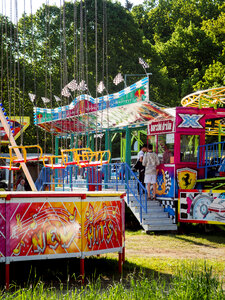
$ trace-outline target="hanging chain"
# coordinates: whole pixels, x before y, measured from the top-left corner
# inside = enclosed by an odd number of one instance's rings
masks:
[[[98,76],[98,31],[97,33],[98,28],[97,24],[98,20],[97,15],[98,11],[97,10],[97,0],[95,0],[95,53],[96,71],[96,109],[97,107],[96,114],[96,134],[95,147],[97,152],[98,145],[97,138],[98,128],[97,130],[98,122],[98,117],[97,119],[98,113],[98,105],[97,94]]]

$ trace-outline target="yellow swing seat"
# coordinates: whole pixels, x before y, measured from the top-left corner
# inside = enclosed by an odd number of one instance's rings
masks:
[[[37,161],[41,160],[43,156],[43,152],[41,147],[38,145],[31,145],[29,146],[10,146],[9,148],[10,154],[10,158],[11,158],[13,163],[25,163],[31,161]],[[36,156],[27,156],[27,149],[31,149],[32,148],[37,148],[40,152],[40,154]],[[20,159],[18,159],[15,155],[14,157],[12,151],[15,149],[20,149],[22,152],[22,156],[24,156]]]
[[[65,163],[66,166],[75,165],[80,165],[80,162],[84,163],[88,163],[89,153],[91,156],[93,152],[92,151],[90,148],[75,148],[71,149],[65,149],[61,150],[61,152],[64,157],[68,156],[68,154],[72,154],[72,159],[70,162],[67,158],[67,160]]]
[[[53,169],[64,169],[66,168],[65,161],[65,156],[61,155],[44,155],[42,158],[44,167],[50,168]],[[55,163],[56,158],[57,159],[61,159],[61,163]],[[46,160],[50,161],[48,162],[50,163],[46,163]]]

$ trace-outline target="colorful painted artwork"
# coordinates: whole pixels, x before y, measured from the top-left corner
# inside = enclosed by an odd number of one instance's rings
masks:
[[[180,168],[182,169],[177,169],[177,177],[179,189],[193,189],[195,186],[197,179],[197,171],[193,169],[187,168]]]
[[[166,120],[155,120],[149,123],[147,130],[149,135],[160,134],[165,134],[169,133],[174,132],[175,128],[174,127],[175,123],[173,119],[169,120],[165,119]]]
[[[84,213],[83,224],[84,231],[83,248],[83,252],[87,252],[113,248],[117,248],[122,246],[121,242],[122,240],[121,215],[121,203],[114,201],[105,202],[99,201],[84,202],[84,206],[82,209]]]
[[[6,236],[6,225],[5,202],[5,198],[0,198],[0,262],[6,261],[5,260],[5,254],[6,246],[5,242]]]
[[[47,256],[66,257],[70,256],[76,257],[91,255],[97,251],[103,252],[122,247],[122,206],[120,197],[101,197],[100,202],[97,197],[91,197],[86,200],[79,197],[62,197],[59,198],[55,197],[35,197],[30,199],[26,198],[12,198],[5,203],[3,198],[0,208],[0,254],[3,259],[6,255],[12,260],[22,260],[26,257],[27,259],[38,256],[38,260]],[[6,219],[5,210],[5,206],[9,213]],[[10,237],[8,240],[7,235]]]
[[[89,95],[81,95],[73,100],[71,104],[53,109],[40,108],[36,107],[34,109],[34,123],[47,131],[57,134],[58,133],[63,133],[80,132],[102,130],[109,128],[131,126],[139,125],[155,118],[162,117],[166,118],[171,117],[169,114],[154,103],[149,101],[148,81],[148,77],[146,77],[119,92],[94,99]]]
[[[196,190],[181,190],[179,194],[178,205],[178,220],[181,222],[202,223],[217,224],[225,224],[225,191],[212,191],[204,190],[200,191]]]
[[[171,166],[160,165],[157,169],[157,174],[156,193],[157,197],[170,198],[174,198],[175,196],[175,170],[173,165]]]
[[[10,125],[13,129],[14,131],[13,135],[15,140],[20,136],[22,130],[25,131],[30,124],[30,117],[25,117],[27,116],[22,117],[16,116],[11,116],[10,121]],[[8,136],[5,131],[0,121],[0,143],[4,144],[8,144],[9,142]]]

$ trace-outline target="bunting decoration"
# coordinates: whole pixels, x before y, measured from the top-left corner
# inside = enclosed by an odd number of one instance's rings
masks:
[[[67,88],[68,88],[73,92],[78,89],[78,85],[75,79],[72,80],[72,81],[67,84]]]
[[[30,94],[28,94],[30,99],[33,104],[36,97],[36,95],[34,94],[28,93]]]
[[[100,93],[102,93],[105,88],[103,81],[101,81],[98,86],[97,88],[97,92]]]
[[[79,91],[83,91],[87,90],[87,85],[84,80],[82,80],[79,85],[78,88]]]
[[[144,69],[149,68],[148,62],[147,64],[142,58],[139,58],[139,63],[141,64]]]
[[[49,99],[45,97],[41,97],[42,100],[44,104],[46,104],[50,102],[50,99]]]
[[[61,94],[61,95],[66,97],[70,97],[71,95],[67,86],[66,86],[62,89]]]
[[[124,79],[121,73],[118,73],[113,80],[113,82],[116,86],[117,85],[120,83],[124,81]]]
[[[54,97],[56,101],[56,102],[60,102],[61,100],[62,99],[57,96],[55,94]]]

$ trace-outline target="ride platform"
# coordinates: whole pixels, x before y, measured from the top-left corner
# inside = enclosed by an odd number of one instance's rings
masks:
[[[124,205],[124,193],[120,192],[84,192],[80,193],[72,192],[45,192],[1,192],[0,197],[0,262],[5,263],[6,277],[6,287],[9,287],[9,267],[11,262],[47,259],[66,258],[80,258],[82,281],[84,277],[84,258],[88,256],[112,252],[119,252],[119,271],[122,271],[122,266],[124,249],[125,227],[124,214],[125,210]]]

